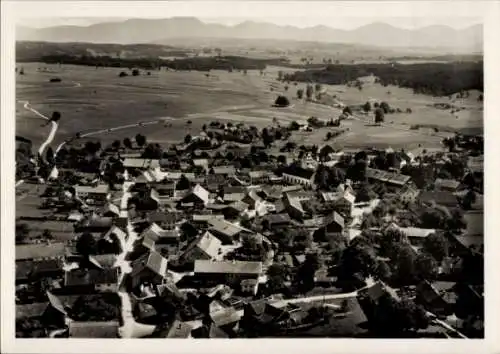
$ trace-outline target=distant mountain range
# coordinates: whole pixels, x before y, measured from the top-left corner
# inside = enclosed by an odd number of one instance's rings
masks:
[[[88,26],[60,26],[37,29],[33,28],[17,26],[16,40],[64,42],[116,43],[121,44],[144,43],[169,44],[172,39],[187,38],[270,39],[355,44],[388,47],[411,47],[444,48],[468,52],[482,52],[483,46],[483,28],[481,24],[458,30],[445,26],[437,25],[425,27],[413,30],[398,28],[385,23],[374,23],[351,30],[342,30],[321,25],[307,28],[300,28],[292,26],[281,26],[269,23],[263,23],[248,21],[232,26],[205,23],[196,18],[188,17],[176,17],[167,19],[131,19],[120,22],[113,22],[101,23]]]

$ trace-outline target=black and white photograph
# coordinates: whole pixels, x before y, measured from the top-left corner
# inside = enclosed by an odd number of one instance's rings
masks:
[[[12,125],[11,150],[1,150],[13,160],[10,168],[2,171],[2,205],[12,217],[8,231],[2,226],[2,249],[9,242],[9,256],[1,262],[15,277],[9,286],[2,284],[2,294],[10,291],[12,312],[11,331],[16,339],[178,339],[485,339],[485,330],[485,96],[484,51],[486,6],[477,6],[470,2],[436,2],[432,17],[409,2],[313,2],[305,13],[294,11],[296,3],[276,2],[209,4],[186,2],[105,2],[102,10],[83,0],[78,8],[62,1],[41,5],[19,0],[12,27],[12,61],[5,65],[13,79],[11,111],[1,121]],[[9,191],[4,192],[5,174],[10,174]]]

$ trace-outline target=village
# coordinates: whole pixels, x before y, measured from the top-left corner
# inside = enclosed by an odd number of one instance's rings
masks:
[[[30,231],[30,221],[38,217],[18,215],[16,222],[16,333],[17,337],[126,338],[234,338],[269,337],[393,337],[470,338],[483,336],[483,137],[459,135],[444,140],[440,151],[427,151],[424,146],[414,150],[376,149],[354,150],[333,148],[328,139],[320,146],[298,146],[286,139],[294,129],[313,130],[315,125],[293,122],[286,126],[275,120],[263,130],[245,124],[215,121],[184,137],[183,142],[164,149],[140,134],[106,146],[91,140],[81,143],[81,138],[41,159],[40,173],[46,178],[24,182],[35,185],[39,199],[39,221],[70,224],[69,239],[61,240],[48,229],[40,233]],[[331,126],[342,126],[337,120]]]

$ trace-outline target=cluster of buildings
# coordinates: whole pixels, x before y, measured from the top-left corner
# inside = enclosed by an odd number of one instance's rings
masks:
[[[154,328],[148,335],[170,338],[209,337],[221,338],[236,337],[244,330],[257,334],[256,328],[283,329],[311,322],[311,312],[280,298],[264,295],[268,280],[267,270],[275,264],[282,264],[292,270],[299,268],[311,253],[317,254],[320,265],[314,276],[315,285],[327,288],[334,287],[329,240],[341,239],[347,243],[362,235],[362,221],[382,202],[378,197],[360,202],[358,183],[348,180],[328,191],[317,190],[316,173],[319,165],[334,166],[344,153],[332,152],[326,161],[306,154],[298,164],[282,166],[278,174],[273,162],[245,169],[223,158],[216,158],[209,150],[202,153],[192,151],[160,159],[145,159],[133,154],[122,156],[121,182],[111,187],[98,175],[83,180],[58,198],[78,200],[78,207],[68,212],[67,219],[74,223],[74,240],[70,242],[53,242],[16,245],[16,285],[18,321],[35,318],[48,328],[68,328],[62,335],[72,337],[117,337],[130,321],[143,323]],[[418,203],[457,207],[463,190],[461,181],[450,179],[436,179],[432,190],[419,190],[408,175],[400,173],[402,166],[422,164],[415,156],[405,153],[395,168],[384,170],[368,167],[366,171],[367,184],[384,186],[389,196],[403,203]],[[119,318],[88,321],[74,320],[71,309],[75,297],[87,294],[109,294],[120,294],[122,301],[132,301],[132,314],[124,312],[122,303]],[[472,244],[482,243],[482,215],[481,196],[478,192],[473,209],[466,215],[468,228],[456,238],[456,243],[468,249]],[[388,219],[383,228],[395,228],[405,233],[417,253],[423,239],[437,230],[400,226],[395,219]],[[168,303],[183,304],[173,317],[166,320],[162,311]],[[232,147],[231,152],[234,157],[250,155],[245,147]],[[477,161],[471,161],[470,168],[474,173],[481,172]],[[172,169],[172,160],[181,158],[180,168]],[[437,293],[431,283],[421,291]],[[296,237],[288,243],[282,240],[292,234]],[[55,312],[59,316],[46,316]]]

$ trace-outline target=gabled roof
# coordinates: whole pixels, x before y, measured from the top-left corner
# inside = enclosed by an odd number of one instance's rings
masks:
[[[145,268],[149,269],[161,277],[165,277],[167,272],[167,260],[156,251],[151,251],[136,260],[132,262],[132,268],[134,268],[133,273],[135,273]]]
[[[111,213],[116,215],[117,216],[121,215],[120,214],[120,208],[116,205],[112,203],[107,203],[104,207],[102,211],[103,214]]]
[[[126,158],[123,162],[123,166],[126,168],[152,168],[150,169],[159,168],[160,166],[159,161],[158,159],[154,159],[132,158]]]
[[[301,168],[302,167],[287,167],[283,173],[289,175],[305,179],[310,180],[313,176],[315,172],[314,170]]]
[[[230,307],[225,309],[217,311],[218,312],[212,313],[210,315],[213,322],[217,327],[221,327],[225,325],[237,322],[240,320],[241,316],[238,311],[237,311],[232,307]]]
[[[200,249],[205,253],[212,258],[217,258],[222,245],[221,241],[213,235],[208,231],[207,231],[197,239],[193,241],[193,243],[187,248],[186,252],[190,250],[194,247],[198,247]]]
[[[426,202],[435,202],[436,204],[447,205],[458,205],[458,197],[451,192],[447,191],[422,191],[419,196],[420,200],[425,203]]]
[[[180,237],[180,233],[174,230],[165,230],[161,228],[158,224],[154,223],[151,224],[151,225],[142,232],[140,236],[143,238],[149,238],[155,242],[161,239],[176,239]]]
[[[344,219],[340,214],[335,211],[333,211],[333,212],[324,222],[324,224],[325,226],[330,224],[334,222],[343,228],[345,227]]]
[[[84,270],[80,269],[76,269],[66,272],[65,277],[65,286],[77,286],[99,284],[117,284],[119,276],[120,268],[116,267],[117,268],[96,269]]]
[[[286,213],[283,213],[279,214],[268,214],[264,216],[263,220],[267,220],[268,221],[270,225],[277,224],[285,223],[289,223],[292,221],[291,220],[290,216]]]
[[[366,168],[366,177],[380,181],[402,186],[408,182],[411,178],[410,176],[404,175],[397,173],[376,169],[370,168]]]
[[[196,196],[201,200],[202,200],[204,204],[207,204],[209,201],[209,191],[208,191],[200,185],[198,184],[193,188],[192,193],[192,194]]]
[[[224,166],[213,166],[212,169],[214,174],[233,175],[236,173],[236,168],[232,165],[228,165]]]
[[[210,230],[214,231],[226,236],[233,237],[240,233],[240,232],[244,231],[244,228],[224,220],[213,218],[207,221],[211,225]]]
[[[451,179],[447,179],[437,178],[434,184],[436,188],[443,188],[456,190],[460,185],[460,182],[456,180]]]
[[[263,269],[262,266],[262,262],[238,261],[222,261],[200,260],[195,260],[194,273],[206,273],[229,274],[247,274],[260,275]]]
[[[74,187],[76,193],[86,193],[101,194],[105,194],[109,193],[109,186],[106,184],[100,184],[96,186],[81,186],[79,185]]]
[[[240,200],[241,201],[236,201],[228,205],[228,207],[233,209],[241,213],[248,209],[249,205],[246,203]]]

